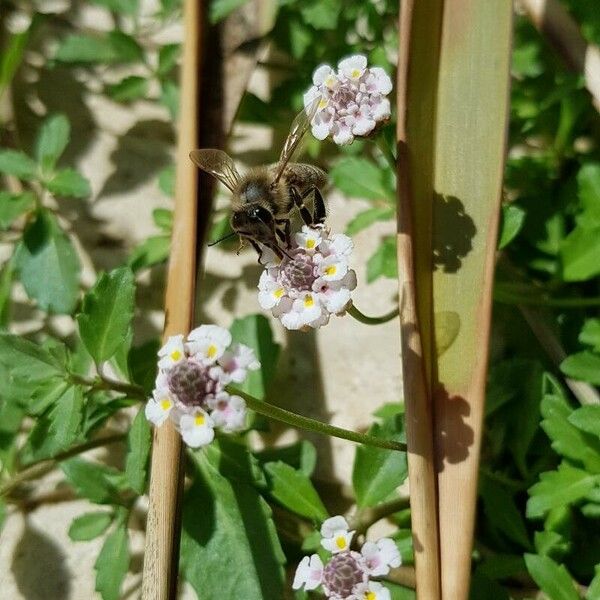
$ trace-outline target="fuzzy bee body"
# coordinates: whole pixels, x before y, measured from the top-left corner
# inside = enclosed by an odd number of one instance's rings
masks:
[[[262,251],[259,243],[270,248],[280,257],[286,252],[279,244],[283,241],[288,250],[291,246],[291,219],[296,210],[307,225],[321,225],[327,215],[320,189],[326,182],[328,176],[320,169],[312,165],[288,162],[309,126],[312,110],[302,111],[294,121],[281,153],[278,163],[254,168],[241,177],[232,160],[224,151],[214,149],[196,150],[189,155],[198,167],[219,179],[232,193],[232,209],[231,224],[233,231],[242,237],[247,238],[260,255]],[[312,199],[312,213],[304,202]]]

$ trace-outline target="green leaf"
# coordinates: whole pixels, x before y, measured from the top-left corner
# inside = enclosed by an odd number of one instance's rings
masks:
[[[587,212],[594,213],[600,216],[600,164],[596,163],[587,163],[581,167],[577,175],[578,194],[579,200],[583,208]]]
[[[158,65],[157,72],[160,77],[167,76],[175,66],[181,53],[181,44],[167,44],[160,48],[158,56]]]
[[[128,449],[125,467],[125,474],[130,487],[140,495],[144,493],[146,485],[147,473],[147,466],[151,444],[151,430],[148,421],[145,416],[143,406],[138,412],[133,421],[127,437]]]
[[[390,207],[373,207],[356,215],[348,224],[346,228],[346,234],[351,236],[365,229],[377,221],[381,221],[388,220],[394,217],[395,213],[394,209]]]
[[[126,267],[121,267],[113,271],[101,275],[92,289],[84,296],[81,313],[77,317],[81,338],[86,348],[94,360],[98,363],[104,362],[113,356],[126,340],[134,309],[135,284],[133,275],[130,269]]]
[[[508,593],[501,585],[479,569],[472,575],[471,586],[469,596],[469,600],[510,600],[510,597]]]
[[[502,208],[501,219],[500,232],[498,244],[499,249],[505,248],[518,234],[524,225],[526,214],[524,210],[515,204],[511,203],[512,204],[503,204]]]
[[[121,586],[129,567],[130,556],[129,555],[127,529],[125,523],[120,523],[114,531],[107,537],[95,563],[96,577],[96,584],[95,588],[101,595],[103,600],[119,600]]]
[[[175,173],[175,165],[169,165],[162,170],[159,174],[158,180],[158,184],[161,191],[166,195],[170,197],[174,197]]]
[[[179,88],[172,80],[165,80],[161,82],[161,87],[160,102],[167,108],[172,119],[176,119],[179,111]]]
[[[127,262],[131,269],[135,272],[164,262],[169,258],[171,243],[171,235],[158,235],[156,236],[151,236],[145,240],[134,249],[130,255]]]
[[[596,405],[589,405],[578,408],[568,416],[568,421],[573,425],[580,430],[596,436],[600,438],[600,406]]]
[[[103,534],[112,522],[114,514],[103,511],[101,512],[95,512],[85,513],[74,519],[71,524],[68,533],[71,540],[76,541],[88,541],[96,538]]]
[[[382,276],[388,278],[395,279],[397,276],[397,261],[396,240],[396,236],[389,236],[384,238],[376,251],[369,259],[367,263],[367,281],[370,283]]]
[[[0,330],[6,330],[10,316],[11,298],[14,271],[11,259],[4,264],[0,270]]]
[[[64,373],[65,365],[53,354],[47,348],[31,342],[20,336],[7,334],[0,334],[0,364],[6,367],[7,371],[15,378],[33,381],[42,381]]]
[[[69,382],[64,378],[52,378],[43,382],[31,392],[31,397],[26,407],[28,415],[40,415],[46,411],[48,407],[55,403],[58,399],[62,397],[69,387]]]
[[[511,494],[497,482],[486,476],[482,476],[480,483],[480,492],[483,502],[484,511],[489,523],[499,532],[526,549],[531,549],[531,544],[523,518],[515,503]]]
[[[91,189],[89,181],[77,171],[73,169],[67,168],[57,172],[51,180],[46,183],[46,187],[53,195],[58,196],[82,198],[89,196],[91,193]]]
[[[385,588],[390,592],[391,600],[416,600],[416,595],[415,590],[399,585],[386,581],[382,582]]]
[[[105,7],[110,10],[125,15],[135,15],[139,9],[139,0],[91,0],[92,3],[101,6]]]
[[[57,114],[49,117],[45,120],[41,127],[36,140],[36,158],[42,169],[46,173],[52,171],[57,161],[63,153],[70,139],[70,124],[66,116],[62,114]]]
[[[181,570],[200,598],[211,598],[217,589],[220,598],[227,599],[259,600],[282,597],[284,584],[282,564],[284,560],[271,515],[271,510],[253,486],[241,481],[232,482],[204,452],[196,452],[194,458],[195,474],[192,485],[186,494],[183,510],[183,530],[181,546]],[[232,564],[243,577],[232,577]]]
[[[276,462],[281,461],[302,472],[306,475],[310,477],[314,471],[316,465],[317,455],[316,450],[313,444],[307,440],[303,440],[287,446],[270,447],[254,454],[262,466],[269,462]]]
[[[541,590],[553,600],[579,600],[579,595],[576,590],[572,579],[564,566],[556,564],[553,560],[546,556],[540,556],[532,554],[525,554],[525,560],[528,571],[536,583],[540,586]]]
[[[319,522],[324,520],[328,517],[328,513],[308,476],[301,472],[296,470],[284,462],[279,461],[265,464],[265,469],[269,476],[269,487],[271,495],[286,508],[302,516]]]
[[[209,14],[210,22],[214,24],[222,20],[235,10],[248,2],[248,0],[212,0],[210,3]]]
[[[80,263],[76,252],[68,236],[63,232],[54,216],[47,211],[43,210],[37,213],[36,219],[25,230],[22,242],[16,250],[15,261],[21,280],[29,297],[38,303],[39,308],[46,311],[61,314],[70,314],[74,310],[79,294],[79,283]]]
[[[134,38],[122,32],[112,31],[107,36],[97,37],[75,34],[67,36],[60,45],[55,56],[56,60],[68,63],[129,63],[143,60],[143,50]]]
[[[564,374],[571,378],[589,382],[594,385],[600,385],[600,355],[585,351],[568,356],[561,364],[560,369]]]
[[[152,215],[155,224],[166,232],[171,233],[173,226],[173,211],[169,209],[159,208],[153,210]]]
[[[600,352],[600,319],[596,318],[586,320],[578,338],[581,343],[592,346],[596,352]]]
[[[19,194],[13,194],[4,191],[0,191],[0,229],[5,230],[9,228],[16,219],[31,209],[35,206],[35,198],[34,194],[27,192]]]
[[[386,169],[376,165],[372,160],[354,157],[349,157],[338,161],[330,171],[330,176],[336,187],[351,198],[363,198],[369,200],[387,200],[390,204],[395,202],[395,189],[390,183],[389,173],[386,173]]]
[[[532,486],[529,490],[530,497],[527,503],[526,516],[533,519],[542,517],[550,510],[580,501],[599,483],[600,479],[597,475],[592,475],[580,469],[571,466],[563,462],[556,471],[545,472],[540,475],[540,481]]]
[[[257,398],[261,399],[265,397],[268,387],[274,376],[280,350],[280,346],[275,342],[269,321],[264,315],[250,315],[241,319],[236,319],[231,326],[230,330],[234,342],[241,343],[252,348],[261,364],[261,369],[249,372],[245,381],[241,384],[236,384],[240,389]]]
[[[130,102],[144,98],[147,96],[149,88],[149,82],[145,77],[137,76],[129,76],[115,84],[108,85],[105,89],[107,94],[115,101],[125,103]]]
[[[566,281],[585,281],[600,274],[600,261],[597,259],[600,254],[600,227],[588,228],[577,226],[564,240],[561,247],[561,256],[563,268],[563,276]]]
[[[17,33],[10,35],[7,30],[6,36],[8,40],[2,50],[0,57],[0,94],[9,86],[22,61],[24,52],[28,42],[31,25],[26,31]]]
[[[49,436],[52,440],[51,449],[52,454],[65,450],[70,447],[77,438],[81,428],[81,424],[83,416],[83,393],[80,387],[76,386],[69,386],[58,399],[50,413],[49,418],[50,421]]]
[[[123,487],[122,474],[114,468],[77,458],[73,458],[61,463],[61,468],[67,479],[79,495],[86,498],[92,502],[100,504],[114,504],[120,502],[118,493]]]
[[[596,600],[600,599],[600,565],[597,565],[595,569],[595,573],[594,577],[590,583],[585,598],[587,600]]]
[[[157,339],[152,339],[143,344],[129,349],[127,360],[128,364],[128,370],[131,376],[131,381],[143,387],[149,396],[154,386],[157,372],[157,355],[162,343]]]
[[[332,30],[336,28],[338,22],[338,18],[340,14],[340,5],[338,0],[313,0],[308,2],[302,2],[300,5],[300,14],[302,15],[304,22],[312,26],[318,30]]]
[[[357,501],[358,507],[374,506],[389,497],[398,486],[402,484],[408,475],[406,452],[390,451],[364,445],[358,445],[356,451],[352,479]],[[397,441],[405,441],[404,432],[401,415],[384,420],[382,424],[374,423],[368,431],[369,435],[380,438]]]
[[[36,177],[37,169],[36,163],[23,152],[11,150],[0,150],[0,172],[11,175],[23,180],[30,180]]]

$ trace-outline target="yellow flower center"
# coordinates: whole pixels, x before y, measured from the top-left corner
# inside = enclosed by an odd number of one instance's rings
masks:
[[[180,350],[176,349],[177,350],[173,350],[170,354],[171,359],[175,361],[178,361],[182,356],[182,354]]]
[[[314,304],[314,300],[312,296],[310,295],[306,295],[304,299],[304,306],[307,308],[309,308],[313,306]]]
[[[361,74],[361,71],[358,69],[353,69],[351,72],[351,77],[354,78],[359,78]]]
[[[336,265],[330,265],[325,268],[325,274],[329,276],[331,276],[335,274],[337,270],[337,269]]]
[[[274,297],[278,299],[282,297],[284,293],[285,290],[282,288],[277,288],[273,293]]]
[[[161,400],[160,405],[163,411],[169,410],[170,409],[172,405],[171,401],[167,398],[165,398]]]
[[[316,241],[314,239],[310,239],[310,238],[306,240],[306,248],[309,249],[313,249],[315,246]]]
[[[336,80],[336,79],[335,75],[331,74],[325,78],[324,82],[327,87],[331,87],[335,84]]]
[[[205,421],[205,419],[204,415],[200,414],[197,414],[194,419],[195,423],[196,426],[200,426],[204,425]]]
[[[338,536],[335,541],[336,545],[339,548],[337,549],[343,550],[346,546],[346,541],[345,537],[341,536]]]
[[[211,359],[215,357],[217,353],[217,347],[213,344],[211,344],[206,351],[207,357]]]
[[[376,596],[375,592],[370,591],[365,593],[365,600],[376,600]]]
[[[318,106],[319,109],[323,109],[323,108],[327,107],[329,102],[328,99],[322,98],[319,103]]]

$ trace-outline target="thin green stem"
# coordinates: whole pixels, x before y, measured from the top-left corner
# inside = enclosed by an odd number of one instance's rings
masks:
[[[71,373],[70,376],[71,381],[78,384],[85,385],[97,390],[109,390],[121,393],[133,398],[145,399],[147,396],[142,387],[135,384],[130,384],[118,381],[102,375],[92,379]]]
[[[410,499],[407,497],[401,497],[378,505],[374,507],[364,508],[358,511],[356,515],[351,521],[351,529],[356,530],[357,534],[365,533],[370,527],[379,521],[395,513],[410,507]]]
[[[370,325],[376,325],[385,323],[391,321],[399,315],[399,309],[397,308],[386,314],[382,316],[378,317],[374,317],[368,316],[363,313],[352,303],[347,310],[348,313],[359,322]]]
[[[381,133],[379,133],[372,138],[375,143],[385,158],[393,172],[396,173],[397,163],[396,158],[392,150],[386,141]]]
[[[61,462],[90,450],[122,441],[125,439],[125,434],[117,434],[88,441],[73,447],[57,455],[51,459],[47,459],[31,463],[24,469],[16,474],[0,487],[0,497],[5,496],[18,486],[26,482],[40,477],[51,471]]]
[[[406,443],[383,439],[333,426],[292,412],[259,400],[248,394],[229,385],[227,390],[243,398],[250,409],[269,418],[279,421],[297,428],[305,429],[321,434],[340,438],[370,446],[389,450],[406,451]]]

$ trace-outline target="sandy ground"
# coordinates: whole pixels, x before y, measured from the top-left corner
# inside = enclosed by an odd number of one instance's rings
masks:
[[[61,212],[77,235],[86,258],[85,284],[93,283],[95,270],[112,268],[121,263],[132,247],[156,231],[150,215],[155,207],[170,207],[172,202],[158,190],[156,173],[171,160],[172,148],[171,130],[165,110],[147,101],[123,108],[100,95],[86,91],[69,72],[52,72],[34,84],[49,109],[67,111],[74,127],[74,142],[68,153],[91,181],[94,194],[88,200],[63,203]],[[362,430],[368,426],[371,412],[381,404],[400,400],[399,332],[397,320],[378,327],[365,326],[348,317],[334,318],[326,328],[314,333],[285,332],[277,322],[272,321],[275,336],[283,347],[273,398],[283,406],[346,428]],[[95,508],[80,500],[41,505],[26,516],[12,510],[6,521],[0,542],[0,597],[15,600],[86,600],[99,597],[94,591],[94,564],[103,539],[73,544],[66,534],[73,517]],[[202,319],[228,327],[234,318],[260,312],[255,291],[259,273],[254,254],[248,250],[239,255],[214,247],[206,252],[206,272],[202,284]],[[366,261],[376,247],[381,236],[393,230],[393,223],[377,225],[356,236],[353,260],[360,284],[354,295],[356,305],[367,314],[387,313],[396,301],[396,283],[382,279],[370,285],[366,283]],[[343,486],[349,485],[355,448],[352,443],[303,434],[318,447],[317,478]],[[164,267],[141,276],[138,307],[145,312],[136,319],[137,342],[159,334],[162,324],[161,306],[164,289]],[[143,548],[143,505],[132,538],[132,570],[124,584],[124,597],[138,598]],[[330,224],[334,230],[342,231],[349,219],[366,205],[361,200],[350,200],[329,192]],[[236,130],[237,151],[251,152],[269,145],[268,132],[246,127]],[[17,290],[16,331],[31,331],[39,315],[27,307],[22,291]],[[298,433],[277,427],[264,443],[283,443],[298,438]],[[255,72],[250,85],[264,89],[264,76]],[[55,473],[43,485],[53,491],[60,479]],[[194,591],[183,589],[181,598],[195,598]],[[57,327],[65,327],[69,319],[56,318]],[[20,107],[24,124],[28,108]]]

